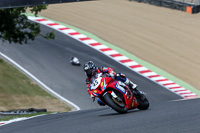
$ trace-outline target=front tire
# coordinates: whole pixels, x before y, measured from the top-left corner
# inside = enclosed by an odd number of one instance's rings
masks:
[[[116,111],[121,114],[127,113],[127,111],[126,106],[123,107],[119,105],[112,100],[112,97],[110,93],[108,93],[104,95],[104,99],[108,105],[109,106]]]

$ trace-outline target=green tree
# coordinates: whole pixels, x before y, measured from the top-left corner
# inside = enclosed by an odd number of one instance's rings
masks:
[[[53,31],[48,33],[45,34],[47,35],[42,35],[41,32],[40,28],[40,24],[29,21],[26,15],[22,14],[25,13],[27,10],[28,9],[37,16],[37,14],[43,10],[47,9],[47,5],[38,5],[40,6],[26,7],[12,8],[4,9],[0,9],[0,39],[4,41],[8,41],[10,43],[15,43],[26,44],[28,40],[34,40],[36,36],[40,36],[40,35],[47,39],[54,39],[55,37],[54,33]]]

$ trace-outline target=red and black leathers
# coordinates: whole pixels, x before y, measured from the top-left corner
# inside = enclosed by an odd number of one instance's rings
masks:
[[[97,73],[101,73],[105,74],[106,73],[114,79],[118,80],[124,83],[128,86],[129,86],[129,88],[139,93],[140,92],[136,89],[137,85],[132,82],[127,78],[126,77],[123,73],[115,73],[114,69],[109,67],[95,67],[95,71],[94,71],[93,75],[92,75],[88,77],[87,78],[86,80],[87,90],[92,99],[95,100],[93,99],[95,96],[93,92],[90,88],[92,87],[90,87],[91,85],[91,80],[92,76],[93,76]]]

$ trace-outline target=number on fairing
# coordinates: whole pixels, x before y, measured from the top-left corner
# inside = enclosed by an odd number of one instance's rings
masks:
[[[97,88],[99,86],[101,79],[102,78],[98,78],[96,79],[95,79],[91,85],[91,88],[92,90]]]

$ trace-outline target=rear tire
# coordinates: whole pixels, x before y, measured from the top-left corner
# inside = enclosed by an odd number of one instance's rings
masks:
[[[116,111],[121,114],[127,113],[126,105],[125,107],[122,107],[114,102],[112,99],[111,95],[108,93],[104,95],[104,99],[108,105],[109,106]]]
[[[143,98],[136,97],[137,101],[139,102],[139,106],[137,108],[140,110],[147,110],[149,107],[149,102],[147,98],[146,99],[145,95],[142,96]]]

